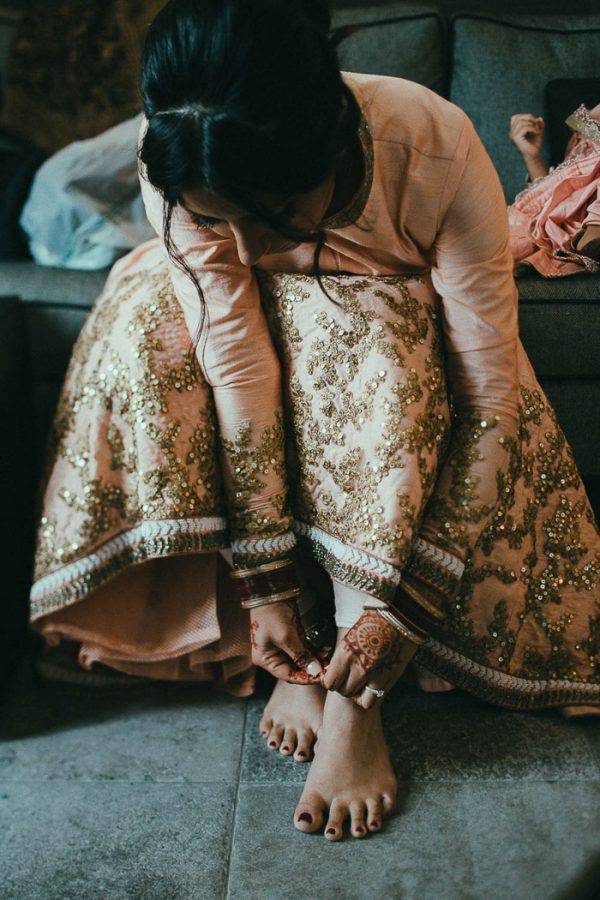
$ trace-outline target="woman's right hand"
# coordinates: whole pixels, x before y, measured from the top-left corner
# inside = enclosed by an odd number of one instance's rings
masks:
[[[318,683],[322,668],[321,664],[303,638],[303,630],[295,599],[291,599],[274,604],[250,609],[250,626],[253,663],[265,669],[276,678],[298,684]]]
[[[542,117],[535,116],[532,114],[514,114],[511,119],[509,138],[521,154],[526,161],[535,159],[541,156],[541,147],[544,128],[544,121]]]

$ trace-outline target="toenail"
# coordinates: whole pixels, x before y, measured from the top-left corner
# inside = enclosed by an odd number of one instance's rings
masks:
[[[378,828],[379,827],[379,823],[378,821],[374,821],[370,823],[370,827],[374,828]]]
[[[282,750],[289,751],[290,747],[286,745],[282,747]]]
[[[355,830],[356,830],[356,832],[361,834],[364,833],[364,828],[361,826],[357,826]]]
[[[328,828],[327,830],[327,834],[335,834],[336,832],[334,828]]]
[[[271,741],[270,743],[269,741],[269,746],[274,747],[276,747],[276,743],[275,741]]]
[[[305,821],[309,823],[310,825],[312,822],[312,817],[309,813],[305,812],[298,817],[298,821]]]
[[[306,755],[307,754],[303,751],[298,751],[297,755],[300,757],[305,757]]]

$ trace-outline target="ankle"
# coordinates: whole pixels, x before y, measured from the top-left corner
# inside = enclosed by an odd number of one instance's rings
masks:
[[[349,736],[358,735],[367,735],[376,727],[381,726],[381,706],[377,704],[368,710],[357,705],[352,698],[347,698],[336,692],[330,691],[326,696],[324,712],[324,725],[329,725],[334,729],[337,735],[345,734]]]

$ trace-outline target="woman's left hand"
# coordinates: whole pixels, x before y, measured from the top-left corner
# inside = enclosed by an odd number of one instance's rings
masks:
[[[398,630],[375,610],[367,609],[357,621],[338,642],[331,661],[325,668],[320,681],[327,690],[335,691],[346,697],[355,697],[360,706],[371,705],[365,703],[362,694],[366,685],[388,691],[400,676],[416,652],[417,646],[402,636]],[[385,686],[379,686],[379,682],[385,682]]]

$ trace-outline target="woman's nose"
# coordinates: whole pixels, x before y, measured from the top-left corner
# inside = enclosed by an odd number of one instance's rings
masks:
[[[267,233],[256,228],[250,228],[238,227],[231,225],[237,248],[239,260],[243,265],[250,266],[254,265],[266,252],[269,246],[269,238]]]

